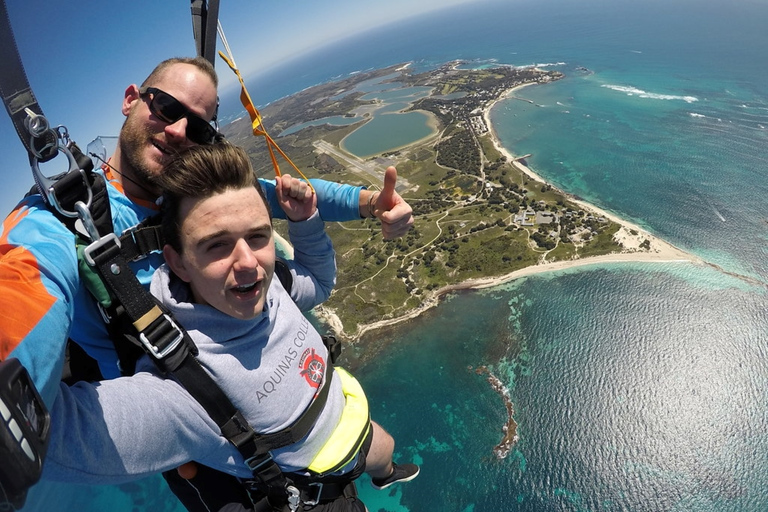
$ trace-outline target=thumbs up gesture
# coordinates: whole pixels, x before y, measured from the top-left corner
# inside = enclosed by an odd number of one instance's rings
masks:
[[[377,194],[377,197],[370,196],[369,200],[371,203],[370,214],[377,218],[381,221],[382,234],[384,239],[392,239],[405,235],[414,223],[412,208],[395,190],[397,178],[397,172],[395,168],[391,166],[386,169],[384,179],[384,186],[381,192]]]

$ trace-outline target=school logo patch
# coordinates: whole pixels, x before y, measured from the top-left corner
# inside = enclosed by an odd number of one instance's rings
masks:
[[[316,389],[320,387],[325,373],[326,365],[324,360],[318,355],[314,349],[308,349],[303,352],[300,361],[299,366],[301,369],[301,374],[310,386]]]

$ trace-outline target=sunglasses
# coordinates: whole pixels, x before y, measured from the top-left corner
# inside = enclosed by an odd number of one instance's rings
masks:
[[[187,122],[186,135],[189,140],[198,144],[212,144],[215,140],[218,134],[217,129],[211,124],[192,112],[174,97],[158,88],[152,87],[143,87],[139,91],[141,97],[148,95],[152,97],[148,105],[151,113],[166,123],[173,124],[186,116]]]

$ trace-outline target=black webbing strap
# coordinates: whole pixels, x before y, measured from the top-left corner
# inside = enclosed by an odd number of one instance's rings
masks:
[[[32,137],[25,124],[25,120],[28,116],[25,109],[30,109],[35,115],[43,115],[42,109],[37,102],[28,81],[17,47],[10,22],[5,0],[0,0],[0,94],[20,139],[30,155],[30,160],[34,154],[40,162],[46,162],[57,155],[58,151],[54,132],[49,132],[45,138]]]
[[[193,30],[194,37],[196,45],[197,55],[203,57],[215,66],[217,29],[218,22],[219,0],[191,0],[191,7]]]
[[[133,261],[156,251],[162,251],[164,243],[164,239],[160,223],[162,218],[159,214],[143,221],[133,229],[127,231],[120,236],[121,251],[125,259],[129,261]]]

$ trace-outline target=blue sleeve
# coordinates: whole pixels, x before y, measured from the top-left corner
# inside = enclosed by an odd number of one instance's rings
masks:
[[[323,220],[327,222],[341,222],[361,219],[359,212],[359,201],[360,191],[365,187],[340,184],[320,179],[309,179],[316,192],[318,199],[318,209]],[[278,203],[275,191],[275,180],[259,179],[266,194],[274,218],[286,219],[285,215]]]
[[[15,357],[25,366],[48,407],[53,403],[61,377],[66,343],[73,320],[75,296],[80,288],[74,237],[47,209],[39,196],[32,196],[21,203],[4,221],[0,238],[0,328],[0,358]]]

